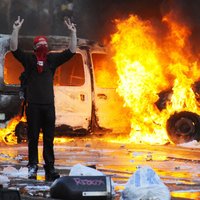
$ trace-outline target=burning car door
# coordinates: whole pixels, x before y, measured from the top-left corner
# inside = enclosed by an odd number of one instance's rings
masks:
[[[77,54],[70,60],[58,68],[54,78],[55,83],[54,88],[55,95],[56,119],[56,125],[59,130],[62,131],[62,127],[67,128],[69,132],[70,130],[77,131],[77,133],[81,133],[81,131],[86,132],[89,128],[91,117],[91,111],[92,107],[91,98],[91,81],[89,71],[85,61],[86,57],[85,55],[85,51],[81,50],[78,50]]]
[[[128,109],[123,106],[124,103],[122,97],[121,99],[116,90],[118,77],[115,66],[110,57],[105,52],[103,53],[99,51],[92,51],[91,56],[94,73],[94,78],[95,82],[94,86],[95,94],[95,108],[98,125],[102,128],[105,128],[110,131],[114,133],[129,133],[130,127],[130,114]]]

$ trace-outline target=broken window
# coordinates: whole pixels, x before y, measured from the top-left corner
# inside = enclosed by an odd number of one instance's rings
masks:
[[[111,58],[106,54],[98,53],[93,53],[92,56],[93,65],[94,69],[95,81],[97,86],[104,88],[116,88],[117,86],[117,82],[118,78],[115,65]]]
[[[83,62],[81,54],[77,53],[71,58],[71,59],[63,64],[58,68],[57,69],[54,78],[54,85],[63,86],[80,86],[84,84],[85,82],[85,78]]]
[[[80,86],[84,84],[85,80],[84,70],[82,58],[81,54],[76,53],[69,61],[68,61],[63,64],[57,68],[54,78],[54,85],[61,86]],[[20,84],[20,82],[19,78],[24,69],[20,62],[16,59],[14,57],[11,52],[9,52],[5,55],[4,68],[4,83],[7,84]]]
[[[20,82],[19,77],[21,73],[22,73],[24,69],[20,62],[16,59],[15,58],[11,52],[9,52],[5,55],[4,66],[4,83],[7,84],[20,84]]]

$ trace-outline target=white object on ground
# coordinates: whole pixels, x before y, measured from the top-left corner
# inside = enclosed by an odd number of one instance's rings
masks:
[[[125,188],[120,199],[121,200],[170,200],[170,194],[169,190],[161,180],[159,177],[152,168],[148,166],[143,166],[145,167],[139,167],[136,171],[129,179],[125,186]]]
[[[10,181],[7,176],[3,175],[0,175],[0,185],[4,186],[2,187],[7,187],[9,182],[10,182]]]
[[[4,174],[10,177],[27,177],[28,175],[28,168],[26,167],[21,167],[19,170],[14,167],[10,166],[5,168],[4,168],[2,172]]]
[[[81,175],[86,176],[101,176],[105,175],[101,172],[97,170],[90,167],[85,166],[81,164],[77,164],[73,166],[70,171],[69,176],[83,176]]]

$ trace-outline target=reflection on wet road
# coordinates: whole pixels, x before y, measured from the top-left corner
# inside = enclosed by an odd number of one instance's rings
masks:
[[[136,171],[138,166],[151,166],[159,176],[163,182],[167,185],[170,190],[172,197],[177,198],[197,199],[200,198],[200,156],[199,158],[200,148],[191,148],[169,145],[161,146],[151,145],[142,145],[106,142],[99,139],[80,139],[76,138],[74,139],[66,140],[64,144],[56,140],[55,147],[56,168],[61,172],[61,175],[68,175],[70,168],[79,163],[86,166],[95,166],[97,170],[111,176],[113,180],[116,184],[115,188],[118,193],[123,189],[125,184],[131,175]],[[27,148],[26,144],[19,144],[21,145],[9,146],[4,146],[0,147],[1,152],[0,157],[1,163],[5,163],[1,168],[7,164],[15,164],[18,166],[26,166],[27,162]],[[42,143],[39,147],[39,157],[40,167],[38,180],[44,180],[44,174],[42,166],[43,165],[42,150]]]

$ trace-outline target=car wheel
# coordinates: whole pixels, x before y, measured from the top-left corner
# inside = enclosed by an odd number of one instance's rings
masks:
[[[185,111],[181,111],[183,112],[176,113],[170,116],[170,117],[167,121],[167,131],[170,141],[176,144],[184,143],[189,142],[193,140],[195,140],[199,141],[200,139],[200,117],[198,114],[191,112]]]

